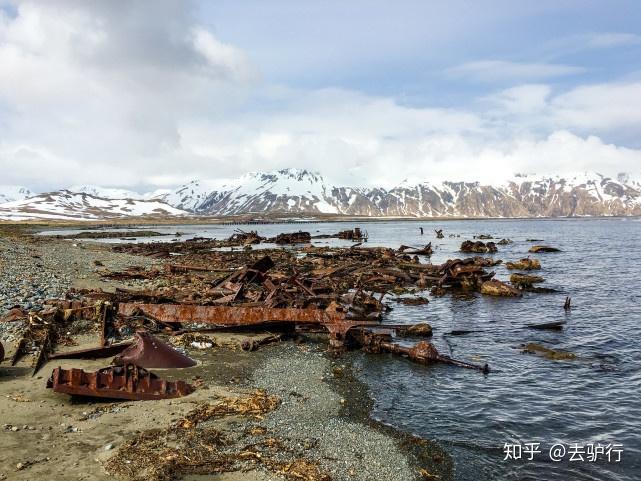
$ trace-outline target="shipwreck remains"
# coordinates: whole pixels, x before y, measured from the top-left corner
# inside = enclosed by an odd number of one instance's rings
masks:
[[[135,343],[124,350],[114,358],[113,363],[117,365],[134,365],[145,368],[183,368],[195,366],[196,362],[171,346],[143,330],[140,330],[135,333]]]
[[[60,367],[54,369],[47,383],[47,388],[51,388],[55,392],[79,396],[99,397],[113,399],[144,400],[154,400],[181,397],[193,393],[194,387],[182,381],[166,381],[142,368],[131,364],[124,366],[117,366],[104,368],[94,372],[86,372],[80,369],[64,369]]]

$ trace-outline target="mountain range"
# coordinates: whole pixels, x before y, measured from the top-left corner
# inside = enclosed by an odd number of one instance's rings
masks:
[[[641,215],[641,182],[625,173],[612,178],[593,172],[564,176],[517,175],[506,181],[489,184],[474,182],[412,182],[407,180],[394,188],[337,186],[327,183],[320,173],[297,169],[286,169],[277,171],[248,173],[234,180],[194,180],[174,189],[162,190],[142,194],[128,190],[95,186],[75,186],[58,191],[36,194],[24,187],[0,186],[0,219],[21,220],[35,218],[62,219],[92,219],[143,216],[187,215],[218,216],[245,214],[329,214],[361,216],[462,217],[531,217]]]

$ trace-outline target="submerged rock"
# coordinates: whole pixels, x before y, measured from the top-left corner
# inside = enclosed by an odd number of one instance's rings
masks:
[[[506,269],[530,270],[536,270],[541,269],[541,262],[537,259],[527,258],[523,258],[518,261],[514,262],[506,262]]]
[[[510,276],[510,282],[517,287],[530,287],[534,284],[544,282],[544,278],[540,276],[517,273],[515,273]]]
[[[409,326],[400,328],[397,332],[399,336],[406,337],[431,337],[433,334],[431,325],[427,323],[419,323]]]
[[[552,349],[536,343],[529,343],[524,346],[523,352],[525,353],[536,354],[551,360],[572,360],[576,359],[576,355],[573,352]]]
[[[519,297],[523,294],[518,290],[510,286],[505,283],[495,279],[493,279],[484,282],[481,286],[481,293],[485,295],[505,297]]]
[[[532,246],[529,250],[530,253],[540,253],[557,252],[561,252],[560,249],[553,247],[541,245]]]
[[[474,261],[474,265],[485,267],[489,267],[498,265],[502,263],[503,261],[499,259],[496,260],[490,257],[475,256],[473,259]]]

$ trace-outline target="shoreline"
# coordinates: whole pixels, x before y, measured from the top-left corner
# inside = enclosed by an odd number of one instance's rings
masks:
[[[639,215],[563,216],[517,217],[473,217],[455,216],[433,217],[391,216],[372,217],[368,216],[357,216],[317,215],[307,218],[300,218],[300,216],[282,217],[272,214],[259,219],[254,219],[249,215],[212,217],[208,216],[170,217],[132,217],[94,220],[72,220],[38,219],[17,221],[5,220],[0,219],[0,229],[14,229],[19,232],[49,229],[104,229],[118,227],[166,226],[223,225],[263,225],[267,224],[290,225],[303,225],[319,223],[369,223],[392,222],[417,222],[486,221],[555,221],[621,219],[641,219]]]

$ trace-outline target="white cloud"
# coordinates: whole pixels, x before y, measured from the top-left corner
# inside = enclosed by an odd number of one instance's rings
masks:
[[[549,78],[572,75],[583,73],[585,69],[581,67],[569,65],[549,63],[534,63],[516,62],[497,60],[480,60],[465,63],[448,69],[447,73],[453,76],[466,79],[471,81],[494,82],[500,81],[504,82],[523,81],[535,81]]]
[[[634,128],[637,134],[641,128],[641,81],[631,83],[614,83],[580,86],[566,93],[557,96],[552,100],[550,105],[554,120],[557,124],[587,130],[611,131],[618,129],[627,129]]]
[[[582,86],[559,93],[542,81],[546,78],[576,74],[582,69],[568,65],[487,61],[459,65],[452,73],[483,81],[506,80],[511,86],[469,107],[449,108],[402,105],[393,98],[334,88],[299,90],[260,84],[260,78],[242,50],[216,37],[210,30],[195,22],[188,3],[165,0],[122,2],[86,2],[78,0],[53,0],[49,2],[20,1],[16,18],[0,14],[0,168],[3,184],[24,184],[37,189],[89,183],[114,186],[171,185],[195,178],[233,177],[249,171],[302,167],[321,171],[338,183],[393,185],[405,178],[427,179],[497,180],[518,171],[558,173],[589,169],[611,174],[624,170],[639,171],[641,152],[612,144],[608,136],[623,129],[637,134],[641,128],[641,84],[630,82]]]
[[[599,33],[586,36],[585,41],[587,46],[595,48],[609,48],[630,45],[636,45],[641,44],[641,36],[636,34],[611,32],[612,33]]]

